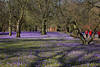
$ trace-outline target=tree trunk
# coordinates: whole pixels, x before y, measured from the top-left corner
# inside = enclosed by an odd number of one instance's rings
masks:
[[[9,36],[12,36],[12,29],[11,22],[9,22]]]
[[[6,25],[2,24],[2,32],[5,32],[5,26]]]
[[[0,32],[2,32],[2,27],[0,27]]]
[[[20,33],[21,31],[20,26],[21,28],[19,21],[17,24],[16,33],[16,37],[20,37]]]
[[[18,21],[17,22],[16,35],[16,37],[20,37],[21,29],[22,23],[21,23],[23,19],[24,13],[24,11],[22,7],[21,9],[21,13]]]
[[[84,40],[82,43],[84,44],[82,45],[89,45],[89,42]]]
[[[37,26],[38,25],[34,26],[34,31],[37,32]]]
[[[42,35],[46,35],[46,23],[45,25],[46,21],[47,20],[43,20],[42,25],[42,29],[41,33]]]
[[[57,27],[57,32],[58,32],[62,31],[59,29],[61,29],[59,25]]]

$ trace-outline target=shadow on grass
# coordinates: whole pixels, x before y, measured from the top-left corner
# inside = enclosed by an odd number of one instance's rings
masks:
[[[57,60],[60,60],[58,61],[62,63],[62,66],[59,67],[70,67],[74,66],[79,65],[90,63],[90,64],[93,63],[100,63],[100,59],[95,59],[95,56],[94,55],[86,59],[82,59],[80,62],[79,59],[83,57],[87,54],[91,54],[95,51],[100,51],[100,49],[91,49],[91,46],[89,50],[87,47],[90,47],[88,46],[86,47],[86,46],[82,49],[75,49],[78,50],[83,50],[87,53],[82,53],[82,54],[74,58],[68,59],[70,60],[65,60],[65,54]],[[76,50],[71,50],[74,51]],[[70,62],[65,62],[68,61]],[[79,67],[81,67],[80,65]],[[66,53],[66,55],[67,55],[67,54]],[[88,57],[88,56],[87,55],[87,57]],[[97,67],[97,66],[96,65],[96,67]]]
[[[44,58],[38,56],[38,60],[35,62],[30,64],[29,67],[37,67],[38,65],[40,65],[39,67],[43,67],[41,65],[44,60],[52,58],[58,55],[62,55],[62,57],[58,58],[58,60],[62,65],[60,67],[71,67],[76,65],[82,65],[82,64],[86,64],[86,63],[98,63],[100,61],[100,59],[92,59],[92,58],[94,58],[94,56],[92,56],[84,60],[84,59],[82,61],[78,61],[79,59],[82,58],[85,54],[90,54],[93,53],[94,49],[87,49],[86,45],[84,48],[82,48],[80,47],[80,48],[79,47],[74,47],[68,50],[64,50],[64,51],[56,53],[58,53],[52,56]],[[70,52],[72,52],[72,51],[76,51],[76,50],[84,50],[86,53],[83,53],[76,57],[72,58],[68,60],[65,60],[65,56],[68,55]],[[69,52],[66,55],[65,52]],[[98,49],[97,50],[95,49],[95,51],[98,51]],[[66,61],[70,61],[70,62],[66,62]],[[37,52],[37,55],[38,55],[38,52]],[[99,51],[100,51],[100,48]],[[89,46],[88,47],[89,47]],[[92,59],[92,60],[91,59]]]
[[[58,67],[69,67],[77,65],[79,65],[87,63],[98,63],[100,60],[100,59],[92,59],[91,61],[91,58],[95,57],[93,56],[92,56],[86,59],[82,59],[82,61],[78,61],[79,59],[83,57],[87,54],[90,54],[94,52],[95,51],[100,51],[100,47],[99,45],[85,46],[79,45],[73,46],[69,45],[71,46],[67,46],[68,43],[65,44],[67,45],[61,45],[57,46],[57,43],[52,43],[52,41],[50,41],[52,45],[49,44],[45,46],[35,46],[23,47],[25,46],[24,44],[20,45],[17,45],[18,43],[22,42],[21,41],[18,41],[14,42],[10,42],[9,44],[12,46],[5,46],[5,48],[0,48],[0,53],[3,54],[1,53],[7,54],[7,57],[1,58],[0,59],[1,60],[3,60],[14,57],[18,57],[22,56],[20,53],[30,52],[28,53],[34,52],[32,55],[36,56],[37,58],[34,62],[30,62],[29,65],[29,67],[42,67],[43,61],[45,60],[54,58],[56,56],[60,55],[62,56],[56,59],[56,60],[61,63],[61,66]],[[73,51],[83,51],[86,53],[83,53],[75,57],[71,58],[67,60],[65,58],[69,56],[67,55]],[[44,57],[43,57],[39,55],[41,52],[53,52],[57,50],[58,51],[57,49],[53,49],[55,48],[60,48],[59,51],[60,52],[57,52],[54,54],[50,56]],[[3,45],[7,44],[8,42],[5,43],[1,44]],[[65,49],[61,48],[63,47],[67,48]],[[31,44],[33,45],[36,43]],[[48,41],[45,42],[48,43]],[[12,44],[16,44],[16,45],[14,45]],[[24,42],[26,41],[22,41],[23,42]],[[68,61],[70,62],[65,62]]]

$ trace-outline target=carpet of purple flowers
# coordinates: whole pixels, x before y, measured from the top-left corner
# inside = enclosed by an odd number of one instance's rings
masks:
[[[32,39],[26,39],[26,38],[30,38],[32,36],[32,37],[33,39],[36,35],[36,38],[41,36],[45,37],[42,35],[39,34],[41,33],[35,33],[37,34],[33,33],[34,34],[30,33],[28,34],[28,31],[26,35],[26,33],[22,33],[21,35],[22,39],[7,39],[9,38],[5,39],[4,36],[5,35],[0,35],[2,36],[0,40],[0,67],[100,67],[100,44],[98,43],[91,45],[81,45],[80,42],[72,41],[68,39],[64,40],[47,40],[45,39],[46,40],[39,39],[41,40],[34,39],[36,40]],[[68,36],[68,35],[61,33],[57,33],[53,32],[55,33],[49,33],[46,35],[44,36],[60,37],[60,36],[63,37],[63,36],[67,38],[71,36]],[[16,35],[14,33],[12,37]],[[32,34],[33,35],[35,36],[33,38]],[[7,37],[9,36],[5,34]],[[30,34],[30,37],[28,35]],[[25,35],[25,39],[24,38]]]
[[[74,38],[69,36],[70,36],[64,33],[61,33],[60,32],[58,33],[58,32],[47,32],[47,35],[41,35],[41,33],[40,32],[21,32],[21,38],[27,38],[27,39],[67,39],[67,40],[75,40]],[[12,33],[13,35],[11,36],[8,35],[9,33],[8,32],[2,33],[2,32],[0,32],[0,39],[7,39],[8,38],[8,39],[11,39],[11,38],[16,38],[16,33],[15,32]],[[76,40],[77,40],[77,39]]]

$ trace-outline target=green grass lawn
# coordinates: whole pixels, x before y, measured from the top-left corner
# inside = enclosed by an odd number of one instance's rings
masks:
[[[0,67],[93,67],[97,66],[99,67],[100,65],[100,45],[85,46],[81,45],[73,45],[76,43],[68,43],[72,41],[63,41],[49,40],[45,41],[47,40],[42,41],[22,40],[15,40],[11,39],[13,40],[4,40],[6,41],[1,40],[0,45]],[[75,42],[74,40],[73,42]]]

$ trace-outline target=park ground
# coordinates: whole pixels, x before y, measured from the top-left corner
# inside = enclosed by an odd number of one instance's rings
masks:
[[[95,40],[95,43],[90,45],[82,45],[79,39],[73,38],[66,34],[53,32],[54,33],[50,33],[50,32],[46,35],[40,35],[39,32],[32,33],[26,32],[28,33],[22,33],[21,36],[23,37],[19,38],[15,38],[15,34],[13,34],[10,38],[6,32],[5,34],[0,36],[0,67],[100,67],[100,45],[99,40]]]

